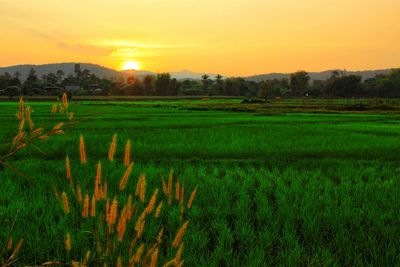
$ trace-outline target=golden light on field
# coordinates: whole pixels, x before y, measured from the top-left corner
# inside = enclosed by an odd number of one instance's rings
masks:
[[[124,70],[139,70],[139,64],[137,62],[133,61],[126,61],[123,65],[121,69]]]

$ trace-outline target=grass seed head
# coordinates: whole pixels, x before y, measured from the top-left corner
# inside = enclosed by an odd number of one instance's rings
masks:
[[[91,201],[91,206],[90,215],[91,217],[95,217],[96,215],[96,199],[94,195],[93,194]]]
[[[20,250],[22,246],[24,240],[22,239],[20,239],[20,240],[16,246],[15,247],[10,257],[9,258],[8,262],[11,262],[12,259],[14,259]]]
[[[65,192],[62,192],[62,199],[64,212],[67,214],[70,212],[69,204],[67,196]]]
[[[13,243],[13,239],[11,236],[8,241],[6,246],[7,248],[7,250],[11,250],[12,248]]]
[[[178,231],[172,244],[172,247],[176,248],[178,246],[184,235],[188,225],[188,221],[186,221],[181,227]]]
[[[66,157],[66,179],[69,181],[73,180],[72,179],[71,173],[70,162],[68,155]]]
[[[52,107],[51,112],[53,116],[57,111],[57,104],[53,104]]]
[[[130,164],[130,153],[131,147],[130,140],[128,139],[125,146],[124,161],[124,165],[127,166]]]
[[[152,252],[150,267],[156,267],[157,263],[158,255],[158,251],[159,251],[157,247],[153,253]]]
[[[149,202],[148,205],[145,210],[147,214],[151,213],[154,208],[157,198],[158,193],[158,189],[155,189],[155,190],[152,196],[151,197]]]
[[[110,145],[110,147],[108,157],[109,161],[113,161],[114,159],[114,157],[116,149],[117,138],[117,134],[116,133],[113,135],[112,142]]]
[[[63,106],[66,111],[68,108],[68,98],[66,93],[63,93],[62,98]]]
[[[86,193],[84,198],[84,202],[82,212],[82,216],[83,218],[87,218],[89,215],[89,197],[88,193]]]
[[[144,244],[141,244],[137,250],[134,256],[134,263],[139,263],[144,249]]]
[[[120,181],[119,188],[121,191],[124,190],[130,174],[132,170],[133,166],[133,163],[129,164],[129,165]]]
[[[117,219],[118,213],[118,202],[116,197],[115,196],[110,207],[109,218],[108,224],[111,230],[112,227],[115,223]]]
[[[187,204],[187,208],[189,208],[189,210],[192,206],[192,204],[197,193],[198,187],[197,185],[195,189],[191,194],[189,200]]]
[[[86,152],[84,140],[82,133],[80,136],[80,147],[79,145],[80,151],[80,160],[82,164],[85,164],[87,162],[86,157]]]
[[[162,208],[163,202],[161,201],[158,205],[156,209],[155,216],[154,214],[155,218],[158,218],[160,214]]]
[[[80,184],[78,182],[77,189],[77,199],[80,204],[82,201],[82,193]]]
[[[180,183],[178,179],[175,186],[175,199],[179,201],[180,195]]]
[[[184,245],[183,241],[180,245],[175,257],[174,261],[174,265],[176,266],[180,263],[183,249]]]
[[[65,244],[65,248],[67,252],[71,251],[71,240],[70,233],[68,232],[66,233]]]

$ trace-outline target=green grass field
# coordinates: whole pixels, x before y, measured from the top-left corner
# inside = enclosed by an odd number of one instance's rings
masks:
[[[182,100],[178,101],[126,102],[72,102],[69,109],[76,114],[77,123],[66,129],[66,133],[38,144],[40,151],[31,147],[17,154],[10,163],[30,178],[19,176],[9,169],[0,169],[0,248],[6,242],[11,228],[15,239],[24,238],[25,242],[18,259],[18,264],[34,265],[50,260],[65,260],[64,235],[69,226],[53,193],[53,186],[65,187],[65,155],[69,154],[74,178],[85,179],[94,172],[97,161],[106,158],[112,135],[118,132],[117,159],[122,160],[125,141],[131,138],[135,165],[128,187],[134,187],[140,173],[146,173],[151,188],[160,185],[160,172],[166,177],[171,167],[189,190],[199,186],[199,191],[192,210],[188,214],[190,222],[185,238],[184,261],[187,266],[400,266],[400,164],[400,115],[387,112],[383,114],[325,113],[277,112],[238,112],[215,110],[196,101]],[[17,103],[1,102],[0,107],[0,140],[9,140],[15,135],[18,122],[15,118]],[[52,125],[57,119],[49,116],[52,103],[32,102],[33,118],[37,125]],[[84,170],[79,170],[79,136],[81,132],[85,137],[89,166]],[[112,177],[120,175],[121,170],[112,170],[112,163],[105,164],[106,174],[112,182]],[[73,252],[78,258],[90,243],[81,242]],[[224,104],[224,100],[212,100],[212,106]],[[238,104],[240,100],[229,100],[226,105]],[[201,105],[203,110],[196,110]]]

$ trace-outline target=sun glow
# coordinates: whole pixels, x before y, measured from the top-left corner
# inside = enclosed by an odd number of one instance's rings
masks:
[[[139,64],[136,62],[132,61],[128,61],[124,63],[121,69],[124,70],[139,70]]]

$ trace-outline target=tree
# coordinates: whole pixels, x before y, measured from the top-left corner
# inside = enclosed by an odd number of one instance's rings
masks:
[[[23,88],[23,93],[26,94],[34,94],[33,89],[40,88],[42,85],[41,81],[38,78],[35,69],[31,68],[29,72],[28,76],[24,83]]]
[[[168,90],[168,95],[171,96],[177,96],[179,91],[180,91],[181,85],[181,84],[176,78],[172,78],[174,79],[171,79]]]
[[[212,82],[213,81],[209,79],[209,75],[205,74],[203,74],[201,78],[201,81],[203,85],[203,89],[205,94],[209,94],[210,92],[209,93],[209,88]]]
[[[11,99],[15,96],[19,96],[21,93],[21,88],[17,86],[8,86],[6,90],[8,95],[10,98]]]
[[[361,76],[352,75],[346,76],[340,76],[332,75],[328,80],[326,83],[326,92],[328,96],[339,97],[359,97],[363,95],[364,95],[361,85]]]
[[[75,64],[74,69],[74,71],[76,75],[76,77],[79,77],[81,73],[81,69],[80,64]]]
[[[234,89],[234,95],[244,96],[247,95],[247,94],[249,90],[248,85],[244,79],[242,78],[235,78],[233,79]]]
[[[155,79],[153,75],[147,75],[143,78],[143,82],[145,93],[145,95],[154,95],[155,88],[154,81]]]
[[[22,75],[17,71],[16,71],[13,78],[10,81],[10,86],[16,86],[20,87],[21,85],[20,76]]]
[[[155,81],[155,89],[156,95],[163,96],[167,95],[171,79],[171,77],[169,73],[159,73],[161,74],[157,74],[157,77]]]
[[[215,89],[218,95],[223,95],[224,91],[223,93],[223,76],[222,76],[219,74],[217,74],[215,78]]]
[[[59,84],[61,84],[64,76],[66,74],[61,70],[57,70],[56,74],[57,78],[58,85]]]
[[[224,84],[224,88],[223,86],[224,92],[224,94],[227,96],[233,96],[234,94],[234,88],[233,79],[231,78],[227,78],[226,80],[225,78]]]
[[[11,75],[7,72],[5,72],[4,75],[0,75],[0,90],[4,90],[5,89],[10,85],[11,81]]]
[[[266,100],[269,94],[272,87],[272,85],[271,80],[264,80],[266,81],[261,81],[259,84],[259,88],[258,95],[260,98],[264,98]]]
[[[305,93],[308,87],[309,82],[310,78],[307,72],[303,71],[299,71],[290,75],[290,87],[294,96],[304,96]]]

